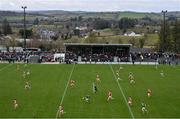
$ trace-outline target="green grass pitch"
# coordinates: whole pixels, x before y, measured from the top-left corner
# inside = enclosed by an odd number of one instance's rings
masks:
[[[26,117],[31,118],[35,117],[48,118],[56,118],[56,113],[61,102],[66,113],[62,116],[66,118],[74,117],[77,118],[134,118],[180,118],[180,66],[167,66],[159,65],[157,69],[151,65],[121,65],[122,69],[120,71],[120,77],[123,81],[116,81],[113,72],[119,69],[120,65],[87,65],[89,64],[81,65],[51,65],[33,64],[29,64],[25,68],[23,64],[20,64],[20,69],[18,72],[15,64],[0,64],[0,118],[10,117],[11,118],[16,117],[20,118]],[[26,69],[30,69],[31,74],[28,78],[31,85],[31,90],[24,90],[25,81],[22,76],[22,70]],[[129,71],[133,73],[136,81],[135,85],[130,85],[128,78]],[[147,104],[148,114],[142,114],[141,109],[141,102],[143,101]],[[108,90],[111,90],[113,94],[114,100],[107,102],[107,94]],[[129,107],[126,101],[130,95],[133,99],[133,103],[132,107]],[[98,91],[95,95],[92,90],[92,84],[94,81],[97,85]],[[13,99],[17,99],[19,106],[16,111],[13,108]],[[75,80],[75,87],[73,88],[67,85],[69,80]],[[86,95],[90,95],[90,103],[83,101],[82,97]],[[148,98],[146,93],[149,87],[152,91],[152,97]],[[96,75],[99,74],[101,78],[101,83],[96,83]],[[161,77],[160,73],[162,69],[166,77]]]

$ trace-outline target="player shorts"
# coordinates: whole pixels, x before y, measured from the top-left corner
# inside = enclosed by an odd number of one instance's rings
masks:
[[[142,110],[143,112],[147,110],[146,109],[145,107],[142,107]]]
[[[64,110],[61,110],[58,112],[63,113],[64,113]]]
[[[135,83],[135,81],[134,80],[130,80],[130,83]]]
[[[14,103],[14,107],[17,108],[18,106],[17,102],[15,105]]]
[[[130,101],[128,101],[128,104],[132,104],[132,102]]]

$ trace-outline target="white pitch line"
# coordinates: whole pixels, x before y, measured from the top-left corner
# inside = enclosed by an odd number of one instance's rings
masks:
[[[62,105],[65,95],[67,91],[68,86],[73,73],[75,67],[75,63],[74,62],[73,67],[69,76],[69,78],[64,91],[63,94],[62,98],[61,99],[60,105]],[[56,115],[56,119],[57,119],[59,110],[58,108]]]
[[[0,69],[0,72],[7,68],[8,67],[12,65],[13,64],[9,64]]]
[[[124,93],[120,84],[117,80],[114,80],[118,82],[117,83],[122,95],[123,95],[124,101],[125,101],[127,106],[132,118],[134,119],[134,115],[130,107],[131,106],[129,106]],[[111,65],[110,63],[109,65],[115,79],[117,79],[117,78]]]

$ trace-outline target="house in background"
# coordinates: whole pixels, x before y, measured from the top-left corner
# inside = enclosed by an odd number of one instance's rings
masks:
[[[132,32],[127,32],[123,35],[126,36],[133,36],[134,37],[143,36],[143,34],[136,34],[135,32],[131,31]]]

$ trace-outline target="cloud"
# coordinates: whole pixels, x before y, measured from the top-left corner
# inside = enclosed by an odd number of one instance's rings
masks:
[[[145,12],[143,11],[154,12],[159,12],[159,11],[167,9],[169,11],[180,11],[180,0],[0,0],[0,10],[20,10],[22,5],[24,5],[28,6],[28,10],[64,10],[75,11],[79,10],[86,11],[130,11],[138,11]]]
[[[9,5],[13,7],[16,6],[15,3],[11,2],[9,2]]]

